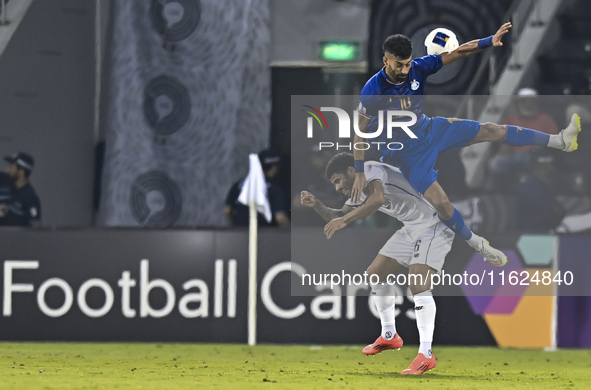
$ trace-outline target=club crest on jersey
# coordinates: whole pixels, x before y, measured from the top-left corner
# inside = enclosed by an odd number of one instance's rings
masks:
[[[414,91],[418,90],[419,86],[420,88],[420,84],[416,79],[412,81],[411,85],[411,89]]]
[[[362,102],[359,102],[358,107],[358,111],[364,114],[366,114],[366,109],[363,105]]]

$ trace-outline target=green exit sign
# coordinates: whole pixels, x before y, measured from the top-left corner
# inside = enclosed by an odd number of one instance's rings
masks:
[[[349,41],[325,41],[320,43],[320,59],[327,61],[350,61],[359,60],[360,56],[360,47],[359,42]]]

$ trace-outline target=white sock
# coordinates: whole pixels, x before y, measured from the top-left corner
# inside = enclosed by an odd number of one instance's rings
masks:
[[[561,134],[551,134],[550,137],[549,141],[547,146],[551,148],[561,149],[560,150],[564,149],[565,145]]]
[[[483,238],[474,233],[472,233],[472,237],[468,240],[466,242],[473,248],[477,248],[480,243],[482,242]]]
[[[374,298],[375,304],[380,316],[382,328],[381,336],[385,339],[390,340],[396,335],[395,320],[395,298],[393,289],[389,288],[390,286],[384,283],[380,283],[371,286],[372,291],[371,293]]]
[[[415,304],[415,309],[417,326],[419,333],[420,345],[418,351],[428,358],[432,356],[431,348],[435,324],[436,306],[431,291],[426,291],[415,295],[413,297]]]

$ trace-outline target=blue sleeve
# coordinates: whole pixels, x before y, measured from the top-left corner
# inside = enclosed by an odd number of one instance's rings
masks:
[[[374,76],[373,78],[369,80],[361,91],[358,105],[357,110],[360,115],[370,118],[377,116],[380,108],[379,103],[380,98],[379,97],[381,91],[379,90],[377,81]]]
[[[443,65],[441,57],[438,53],[434,55],[429,55],[418,58],[412,61],[416,71],[420,72],[425,78],[435,73],[441,69]]]

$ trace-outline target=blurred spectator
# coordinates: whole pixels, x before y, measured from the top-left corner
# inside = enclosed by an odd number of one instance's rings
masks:
[[[519,230],[530,232],[547,232],[554,229],[559,225],[566,214],[564,209],[558,202],[555,194],[551,187],[552,180],[555,173],[555,156],[549,151],[537,151],[531,155],[530,167],[529,172],[522,181],[518,191],[516,205],[516,225]]]
[[[9,163],[7,171],[8,177],[12,180],[13,186],[12,195],[8,207],[3,205],[4,216],[0,220],[0,225],[5,226],[26,226],[36,228],[41,227],[41,208],[39,198],[29,180],[30,175],[34,167],[34,160],[30,155],[20,152],[4,159]]]
[[[328,162],[333,156],[332,152],[319,150],[318,145],[314,145],[310,150],[307,156],[310,167],[303,181],[294,189],[295,193],[292,199],[292,208],[304,210],[309,210],[302,205],[300,199],[300,191],[305,190],[314,193],[316,197],[329,207],[338,207],[345,200],[343,195],[335,194],[334,187],[326,178],[325,173],[325,169]]]
[[[2,221],[7,213],[9,209],[10,203],[12,200],[14,189],[14,184],[8,173],[4,172],[0,172],[0,225],[2,225]]]
[[[583,105],[575,104],[570,104],[566,109],[565,116],[567,123],[571,120],[572,115],[576,113],[580,116],[581,121],[584,123],[591,123],[591,112],[589,108]]]
[[[267,188],[267,193],[272,215],[272,220],[269,224],[263,216],[258,213],[258,226],[262,227],[267,226],[271,226],[290,227],[290,222],[284,192],[281,186],[273,180],[279,175],[281,159],[278,154],[270,150],[259,153],[259,157],[265,177]],[[235,227],[249,227],[249,207],[237,201],[245,181],[244,178],[232,186],[226,199],[226,204],[224,208],[224,213],[229,225]]]
[[[566,121],[568,122],[574,113],[576,113],[580,116],[581,126],[584,133],[581,133],[578,138],[578,144],[579,148],[576,153],[572,153],[567,154],[567,159],[574,164],[570,166],[579,169],[583,166],[587,168],[591,166],[591,138],[587,132],[591,125],[591,110],[588,103],[591,99],[586,98],[579,104],[571,104],[566,108],[565,115]],[[588,183],[591,178],[591,169],[583,169],[586,173]]]
[[[347,198],[341,193],[334,192],[334,186],[326,179],[325,168],[332,157],[335,153],[325,150],[320,150],[318,145],[313,145],[306,155],[306,174],[293,190],[294,194],[291,205],[292,209],[298,210],[298,217],[297,222],[298,226],[325,226],[324,220],[318,218],[314,211],[302,205],[300,199],[300,194],[303,189],[312,193],[324,204],[328,207],[341,209],[340,208]]]
[[[435,170],[439,172],[438,178],[438,182],[445,190],[451,202],[463,200],[469,197],[470,193],[465,180],[466,170],[461,158],[461,149],[456,149],[440,154],[435,164]]]
[[[502,124],[534,129],[549,134],[557,134],[559,130],[553,119],[548,115],[540,111],[538,105],[537,90],[530,88],[523,88],[519,90],[517,100],[517,112],[509,116],[502,120]],[[530,155],[532,151],[540,148],[532,145],[517,147],[506,145],[500,145],[498,152],[490,159],[488,164],[491,173],[502,176],[497,181],[501,183],[506,183],[512,179],[516,180],[520,175],[521,171],[527,169],[530,161]]]

